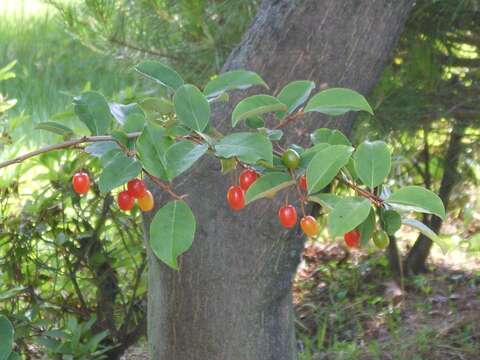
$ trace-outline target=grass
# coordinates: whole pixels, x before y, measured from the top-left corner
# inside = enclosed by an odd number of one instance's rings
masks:
[[[34,124],[51,119],[54,114],[65,111],[71,104],[72,96],[86,89],[94,89],[103,93],[109,98],[121,96],[122,91],[128,91],[129,86],[134,85],[136,77],[130,70],[131,64],[126,61],[117,60],[89,49],[65,32],[53,9],[39,1],[2,0],[0,4],[0,67],[17,59],[15,68],[16,78],[0,83],[0,92],[19,101],[9,115],[15,139],[24,134],[29,142],[38,143],[47,138],[34,132]],[[71,125],[72,119],[62,119]]]

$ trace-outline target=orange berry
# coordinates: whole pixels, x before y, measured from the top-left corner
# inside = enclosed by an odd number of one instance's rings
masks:
[[[138,203],[139,207],[143,212],[147,212],[152,210],[154,206],[154,199],[152,193],[148,190],[146,190],[143,196],[138,199]]]
[[[300,224],[303,231],[306,235],[312,237],[317,235],[318,233],[318,224],[315,218],[314,217],[309,215],[302,218]]]

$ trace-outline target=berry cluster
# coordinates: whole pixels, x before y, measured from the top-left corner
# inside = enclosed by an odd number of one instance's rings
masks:
[[[117,196],[117,201],[118,205],[121,210],[128,211],[132,209],[136,199],[140,209],[144,212],[147,212],[152,210],[154,206],[154,199],[152,193],[147,188],[143,180],[135,178],[131,180],[127,183],[127,189],[120,192]],[[79,172],[74,175],[72,179],[73,188],[75,192],[81,195],[85,194],[89,191],[90,185],[90,179],[88,174],[84,172]]]
[[[239,211],[245,207],[245,193],[248,189],[257,179],[260,175],[255,171],[251,169],[246,169],[241,172],[238,181],[239,185],[231,185],[227,192],[227,201],[232,210]],[[298,220],[298,216],[296,208],[292,204],[287,204],[278,209],[278,218],[281,225],[288,229],[294,228]],[[300,221],[300,227],[306,236],[313,237],[319,234],[319,226],[317,221],[312,215],[304,215]],[[287,149],[282,156],[282,163],[291,171],[299,167],[301,162],[301,156],[293,149]],[[357,229],[344,234],[345,244],[351,248],[357,248],[360,244],[360,233]],[[307,191],[307,180],[305,175],[301,175],[298,179],[298,188],[305,192]]]

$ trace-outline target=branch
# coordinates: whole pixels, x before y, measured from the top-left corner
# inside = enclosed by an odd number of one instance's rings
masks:
[[[347,186],[355,191],[360,195],[370,200],[376,207],[380,207],[383,205],[383,201],[381,198],[370,192],[361,188],[356,184],[355,183],[340,176],[337,176],[338,181],[339,180]]]
[[[306,114],[303,112],[303,108],[300,109],[300,110],[295,113],[291,114],[288,116],[275,126],[273,128],[274,130],[282,128],[286,126],[291,122],[295,121],[303,117]]]
[[[11,165],[16,164],[28,159],[39,155],[45,153],[56,150],[69,148],[84,143],[98,142],[107,141],[113,141],[118,142],[113,136],[105,135],[101,135],[97,136],[85,136],[81,138],[65,141],[60,143],[47,146],[25,154],[9,160],[0,163],[0,169]],[[138,132],[126,134],[129,139],[138,137],[142,133]]]
[[[177,195],[171,188],[169,185],[163,182],[159,179],[153,175],[148,172],[147,170],[143,169],[144,173],[149,177],[152,182],[160,188],[168,193],[173,198],[177,200],[183,200],[186,196],[187,198],[188,194],[181,195]]]

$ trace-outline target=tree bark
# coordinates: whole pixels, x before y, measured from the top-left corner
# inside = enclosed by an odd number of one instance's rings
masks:
[[[296,351],[291,292],[292,279],[299,261],[303,240],[299,230],[288,232],[282,230],[278,224],[276,213],[282,199],[257,201],[238,213],[232,212],[226,204],[225,195],[232,178],[220,176],[220,164],[212,158],[204,158],[188,175],[176,182],[178,192],[191,194],[187,199],[194,212],[198,222],[195,240],[192,249],[181,258],[181,271],[173,271],[161,263],[150,253],[149,260],[148,336],[152,360],[296,360]],[[260,6],[256,17],[239,46],[234,50],[224,66],[224,71],[236,68],[246,68],[257,72],[270,84],[271,93],[275,93],[291,80],[308,79],[315,81],[318,88],[337,86],[352,88],[367,95],[377,81],[400,34],[405,20],[415,0],[265,0]],[[286,143],[307,143],[307,132],[322,126],[334,127],[350,133],[353,117],[335,118],[313,116],[284,135]],[[235,93],[229,103],[215,109],[212,121],[219,130],[227,131],[232,106],[237,103],[240,93]],[[157,204],[164,200],[156,193]],[[146,225],[152,220],[146,217]]]
[[[466,128],[466,124],[461,120],[457,120],[454,125],[452,131],[444,161],[444,172],[439,191],[439,196],[447,210],[452,190],[459,178],[458,169],[458,163],[462,148],[462,141]],[[410,250],[406,258],[404,267],[407,275],[422,273],[427,271],[426,262],[433,243],[428,237],[420,234],[414,245]],[[435,233],[439,232],[443,222],[438,216],[429,216],[424,218],[426,225],[430,227]]]

